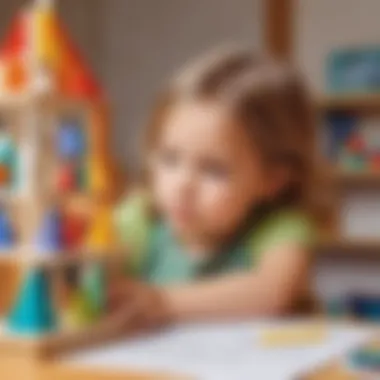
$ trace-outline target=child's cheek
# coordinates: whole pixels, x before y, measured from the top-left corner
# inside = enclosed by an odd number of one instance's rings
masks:
[[[224,216],[225,211],[226,207],[228,207],[232,200],[231,193],[231,187],[228,181],[208,181],[203,184],[200,196],[201,201],[199,207],[203,214],[205,219],[217,219]]]
[[[173,176],[163,171],[160,171],[154,176],[153,181],[153,191],[154,201],[161,211],[165,211],[170,205],[171,199],[172,199],[172,195],[174,191],[175,183],[173,180]]]

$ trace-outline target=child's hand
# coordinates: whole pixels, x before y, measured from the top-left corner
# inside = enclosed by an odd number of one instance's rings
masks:
[[[129,280],[125,280],[121,282],[113,285],[109,292],[108,301],[109,310],[107,320],[120,334],[133,331],[150,329],[161,326],[168,323],[170,319],[164,300],[159,290],[144,283]]]

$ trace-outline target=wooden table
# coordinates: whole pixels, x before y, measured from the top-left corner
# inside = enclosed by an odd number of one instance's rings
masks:
[[[337,364],[333,364],[326,366],[326,368],[316,372],[316,373],[306,378],[305,380],[361,380],[359,377],[349,373],[340,366]]]
[[[33,362],[17,358],[11,358],[0,358],[0,373],[2,379],[23,380],[115,380],[179,380],[179,376],[172,376],[161,374],[124,373],[107,371],[80,369],[75,368],[58,363],[44,361],[38,362]],[[315,373],[304,380],[360,380],[359,378],[348,373],[335,364],[328,366],[324,369]]]
[[[13,356],[10,354],[2,353],[0,356],[0,379],[9,380],[190,380],[190,378],[185,376],[176,376],[165,374],[161,374],[126,372],[114,372],[107,370],[92,369],[75,367],[57,360],[39,359],[32,359],[26,356],[19,355]],[[349,373],[336,362],[327,363],[325,367],[301,379],[303,380],[361,380],[359,377]]]
[[[33,361],[26,358],[14,357],[0,357],[0,378],[6,380],[93,380],[184,380],[184,377],[166,375],[164,374],[146,374],[129,372],[125,373],[85,369],[81,369],[53,361]],[[325,368],[306,378],[305,380],[360,380],[359,378],[348,373],[341,368],[336,364],[331,364]]]
[[[19,357],[12,357],[8,356],[0,358],[0,378],[6,380],[93,380],[176,380],[181,378],[177,376],[171,376],[163,374],[148,374],[130,372],[126,373],[107,371],[81,369],[73,367],[54,361],[35,360]]]

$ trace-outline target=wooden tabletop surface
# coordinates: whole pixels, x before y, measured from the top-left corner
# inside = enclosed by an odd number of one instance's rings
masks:
[[[40,361],[17,357],[0,357],[0,369],[1,379],[24,380],[118,380],[187,380],[190,378],[165,374],[161,374],[126,372],[122,373],[118,372],[84,369],[67,365],[62,363],[51,361]],[[336,364],[332,364],[304,379],[305,380],[359,380],[361,379],[347,372]]]
[[[186,378],[164,374],[160,374],[127,372],[117,372],[85,369],[69,366],[59,362],[39,360],[30,360],[26,358],[6,356],[0,358],[0,378],[6,380],[64,380],[178,380],[185,380]]]
[[[0,379],[8,380],[106,380],[196,380],[186,376],[152,373],[121,372],[119,371],[93,369],[76,367],[57,360],[40,360],[28,358],[27,356],[17,355],[13,356],[3,353],[0,356]],[[303,378],[302,380],[361,380],[360,377],[348,372],[337,363],[327,363],[325,367]]]

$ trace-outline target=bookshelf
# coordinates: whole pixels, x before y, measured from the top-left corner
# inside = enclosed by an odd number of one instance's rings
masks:
[[[320,238],[316,246],[317,252],[321,254],[329,254],[333,252],[340,256],[356,256],[354,257],[368,256],[380,258],[380,233],[378,239],[362,239],[339,237],[339,219],[338,215],[341,214],[341,205],[339,199],[342,191],[368,190],[373,191],[380,189],[380,171],[360,170],[348,170],[337,167],[330,167],[329,172],[330,178],[338,195],[338,200],[335,204],[335,208],[334,212],[337,225],[333,228],[329,237]],[[337,112],[350,115],[357,117],[366,117],[379,116],[379,129],[380,127],[380,94],[348,94],[350,95],[328,96],[321,97],[316,101],[318,113],[322,119],[330,113]]]

